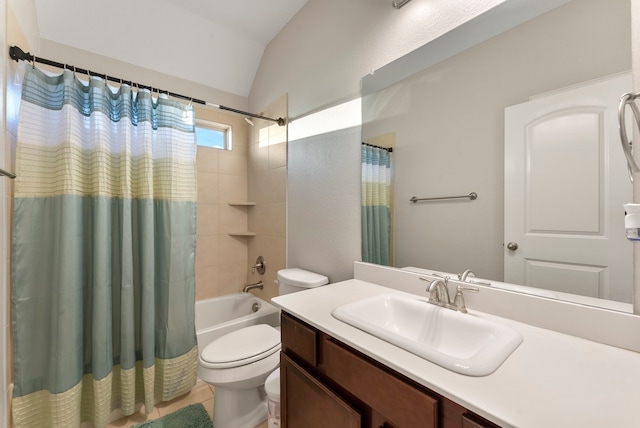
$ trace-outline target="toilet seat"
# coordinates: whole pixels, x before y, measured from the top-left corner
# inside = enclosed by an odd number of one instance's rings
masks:
[[[263,359],[279,351],[280,349],[280,332],[271,326],[266,324],[259,324],[240,329],[227,334],[217,339],[205,347],[200,354],[200,358],[201,362],[205,367],[213,369],[221,369],[237,367],[249,364]]]

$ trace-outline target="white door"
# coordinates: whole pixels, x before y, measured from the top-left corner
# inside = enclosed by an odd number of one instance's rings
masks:
[[[632,87],[630,74],[623,74],[554,93],[505,109],[505,213],[504,256],[505,282],[631,303],[632,275],[632,244],[625,239],[623,203],[632,202],[632,188],[618,135],[617,109],[620,96]]]

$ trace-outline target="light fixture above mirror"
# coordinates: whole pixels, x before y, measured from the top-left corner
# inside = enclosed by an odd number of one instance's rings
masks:
[[[398,9],[399,9],[412,0],[401,0],[399,1],[393,1],[392,4],[393,8]]]

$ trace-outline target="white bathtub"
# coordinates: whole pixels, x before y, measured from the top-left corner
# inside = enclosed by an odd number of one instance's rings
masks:
[[[237,293],[214,298],[196,301],[195,308],[195,320],[198,348],[201,350],[214,340],[232,331],[248,326],[258,324],[266,324],[276,327],[280,325],[280,312],[278,308],[250,293]]]

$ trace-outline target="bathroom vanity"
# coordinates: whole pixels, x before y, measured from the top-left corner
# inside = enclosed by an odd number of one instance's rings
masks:
[[[639,424],[633,410],[640,401],[640,353],[630,351],[477,311],[470,304],[468,316],[484,318],[509,325],[522,335],[523,341],[494,372],[486,376],[469,376],[453,372],[338,320],[331,315],[333,308],[384,293],[395,293],[426,298],[423,283],[416,278],[416,290],[407,292],[412,285],[402,284],[407,279],[398,280],[399,287],[384,286],[360,279],[356,278],[307,291],[273,298],[273,302],[282,309],[281,400],[283,426],[288,428],[324,426],[357,427],[520,427],[633,427]]]
[[[346,345],[340,341],[283,311],[281,320],[282,338],[281,373],[283,427],[319,427],[332,426],[348,428],[370,427],[375,428],[381,427],[470,428],[491,428],[497,426],[463,407],[394,371]]]

